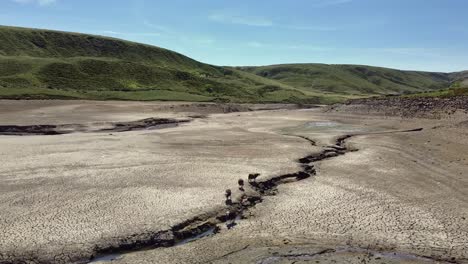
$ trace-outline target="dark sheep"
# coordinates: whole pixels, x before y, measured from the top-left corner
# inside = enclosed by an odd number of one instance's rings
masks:
[[[254,174],[249,174],[248,177],[248,182],[251,183],[251,184],[256,182],[256,178],[261,175],[258,173],[252,173]]]
[[[239,186],[244,186],[244,180],[243,179],[239,179],[238,182]]]
[[[245,192],[244,187],[244,180],[243,179],[239,179],[238,182],[239,186],[239,190],[243,192],[244,190]]]
[[[232,205],[232,191],[229,189],[228,188],[225,192],[226,202],[225,200],[226,205]]]
[[[229,189],[228,188],[225,192],[225,196],[227,200],[230,200],[232,195],[232,191]]]

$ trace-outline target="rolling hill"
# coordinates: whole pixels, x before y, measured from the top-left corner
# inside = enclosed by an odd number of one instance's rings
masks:
[[[306,93],[284,84],[234,69],[204,64],[172,51],[152,46],[104,37],[83,34],[10,27],[0,27],[0,98],[24,99],[43,98],[146,100],[164,100],[242,102],[319,102],[328,100],[320,96]]]
[[[415,71],[404,71],[378,67],[355,65],[338,65],[316,64],[291,64],[287,65],[275,65],[259,67],[239,67],[237,68],[254,74],[290,85],[305,91],[332,92],[337,94],[352,95],[383,94],[397,94],[417,92],[447,88],[451,84],[452,80],[450,74],[444,73],[419,72]]]
[[[468,88],[468,71],[463,71],[461,72],[452,73],[451,72],[450,77],[452,81],[452,86],[464,88]]]
[[[455,83],[464,84],[468,73],[435,73],[395,70],[368,66],[309,64],[276,65],[259,67],[222,67],[202,63],[178,53],[153,46],[100,36],[56,31],[0,26],[0,98],[15,99],[60,99],[135,100],[167,100],[233,102],[259,102],[332,103],[342,101],[348,98],[364,97],[374,95],[412,93],[436,90],[446,88]]]

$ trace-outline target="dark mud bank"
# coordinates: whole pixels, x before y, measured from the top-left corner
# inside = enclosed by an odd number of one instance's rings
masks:
[[[32,125],[26,126],[6,125],[0,126],[0,135],[18,135],[22,136],[31,135],[55,135],[68,134],[78,132],[121,132],[141,130],[152,129],[158,129],[170,127],[174,127],[182,123],[190,122],[190,120],[182,120],[162,118],[149,118],[140,120],[127,122],[112,122],[98,125],[106,127],[104,128],[93,128],[93,124],[89,126],[81,124],[48,125]]]

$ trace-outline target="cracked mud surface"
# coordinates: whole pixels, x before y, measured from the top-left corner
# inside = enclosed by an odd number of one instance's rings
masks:
[[[236,200],[241,194],[236,188],[238,177],[247,178],[248,173],[261,173],[259,183],[279,175],[291,174],[304,169],[297,159],[326,150],[342,135],[359,132],[374,132],[424,127],[423,131],[415,133],[373,134],[349,138],[347,147],[360,150],[315,163],[318,172],[314,177],[279,185],[275,195],[265,197],[262,202],[244,212],[245,219],[238,220],[235,227],[229,230],[221,225],[219,233],[173,247],[153,249],[119,256],[115,263],[318,263],[348,262],[353,263],[425,263],[440,260],[462,263],[467,262],[468,212],[468,181],[466,177],[468,136],[457,120],[410,120],[321,113],[315,110],[291,110],[239,113],[214,115],[172,128],[147,131],[133,131],[111,135],[100,133],[78,133],[65,135],[25,137],[9,136],[0,138],[2,165],[0,169],[0,230],[4,239],[0,240],[0,263],[22,259],[47,260],[62,263],[77,261],[94,253],[95,249],[118,245],[122,240],[136,234],[153,234],[171,228],[193,217],[224,210],[224,191],[230,187]],[[143,106],[138,114],[124,109],[111,118],[102,116],[103,105],[88,122],[137,120],[156,116],[164,118],[185,118],[188,114],[151,111]],[[308,123],[334,121],[341,126],[316,127]],[[55,107],[33,109],[29,113],[45,112],[49,120]],[[79,117],[60,120],[82,122]],[[8,121],[9,114],[2,113],[0,117]]]

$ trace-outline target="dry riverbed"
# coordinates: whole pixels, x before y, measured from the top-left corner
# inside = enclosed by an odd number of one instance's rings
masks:
[[[468,262],[468,130],[465,113],[438,120],[345,114],[339,112],[325,113],[320,109],[251,111],[262,107],[205,104],[63,101],[0,101],[0,126],[62,125],[74,124],[72,133],[53,135],[0,135],[0,212],[0,263],[21,263],[25,261],[48,263],[87,262],[94,256],[117,263],[355,263],[393,263]],[[171,126],[102,131],[117,124],[138,124],[150,118],[188,121]],[[238,191],[237,179],[243,178],[246,182],[248,173],[260,173],[255,187],[246,183],[245,192]],[[229,188],[233,191],[233,205],[225,205],[224,191]],[[226,216],[227,211],[236,212],[232,219]]]

